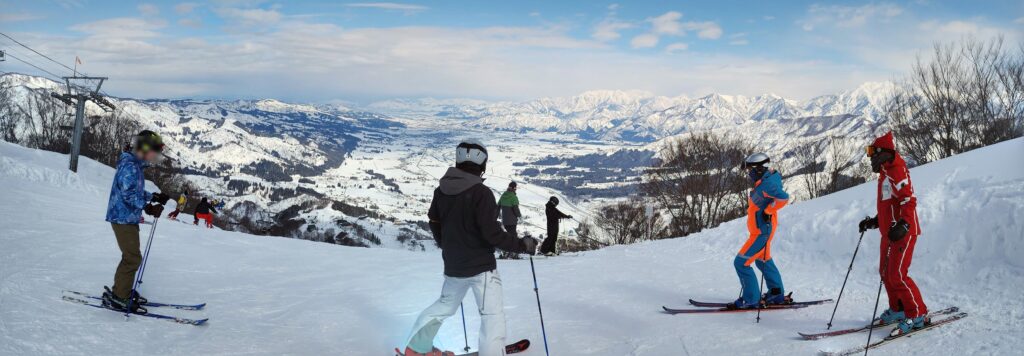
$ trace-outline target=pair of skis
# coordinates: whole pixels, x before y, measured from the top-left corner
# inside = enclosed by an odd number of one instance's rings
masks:
[[[102,303],[102,297],[97,296],[75,291],[67,291],[63,291],[62,300],[69,302],[88,306],[96,308],[120,312],[124,311],[107,306]],[[181,324],[192,325],[202,325],[208,321],[208,318],[196,319],[178,317],[148,312],[146,313],[131,313],[134,315],[169,321]],[[141,306],[148,307],[178,309],[181,310],[202,310],[206,305],[205,303],[195,304],[176,304],[148,301]]]
[[[524,339],[517,342],[510,344],[505,347],[505,354],[515,354],[523,352],[527,350],[530,346],[530,342],[528,339]],[[479,352],[473,352],[469,353],[457,355],[460,356],[479,356]],[[395,348],[396,356],[404,356],[404,354],[399,348]]]
[[[871,328],[881,328],[886,326],[890,326],[893,324],[882,323],[880,319],[875,319],[875,321],[871,324],[853,328],[836,330],[820,333],[798,333],[804,340],[817,340],[825,338],[867,331]],[[941,310],[928,313],[926,317],[934,318],[959,312],[959,307],[950,307]]]
[[[968,316],[967,312],[960,312],[958,307],[952,307],[927,314],[928,318],[932,320],[922,328],[913,330],[905,333],[895,333],[891,332],[888,336],[869,344],[847,349],[835,351],[820,351],[820,354],[828,356],[847,356],[862,353],[905,337],[910,337],[919,333],[960,320]],[[806,339],[811,340],[866,331],[872,328],[880,328],[886,326],[891,326],[891,324],[882,324],[876,321],[871,325],[817,334],[807,334],[801,333],[800,335]]]
[[[827,299],[779,304],[764,305],[759,308],[752,308],[734,309],[729,307],[730,303],[714,302],[703,302],[690,299],[688,303],[700,309],[681,309],[671,308],[663,306],[664,313],[675,315],[676,314],[698,314],[721,313],[732,313],[755,312],[759,310],[763,312],[795,309],[799,309],[814,305],[818,305],[832,302],[832,299]]]

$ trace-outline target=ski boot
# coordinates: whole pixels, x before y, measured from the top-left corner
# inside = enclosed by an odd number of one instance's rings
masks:
[[[895,311],[891,309],[886,309],[875,321],[880,325],[888,325],[898,323],[900,323],[906,319],[905,313],[902,311]]]
[[[135,301],[129,302],[129,299],[123,299],[118,297],[108,290],[104,292],[101,299],[102,305],[113,310],[124,311],[136,314],[146,314],[148,310]],[[129,304],[131,309],[129,311]]]
[[[148,299],[147,299],[141,295],[138,291],[133,291],[134,302],[132,303],[138,303],[136,304],[143,305],[148,304]],[[109,293],[109,294],[113,295],[112,291],[108,286],[104,286],[105,294]]]
[[[398,356],[455,356],[455,353],[450,351],[442,351],[435,347],[430,351],[426,353],[420,353],[415,351],[408,347],[407,346],[404,353],[402,353]]]
[[[794,301],[791,296],[792,293],[786,295],[782,294],[781,290],[777,288],[773,288],[773,289],[761,296],[762,302],[766,305],[777,305],[790,304]]]
[[[745,309],[754,309],[759,307],[759,303],[746,303],[742,297],[740,297],[735,301],[726,305],[726,309],[732,310]]]
[[[920,316],[915,318],[907,318],[902,321],[898,323],[897,327],[890,334],[890,336],[897,336],[903,334],[909,333],[915,330],[923,328],[932,322],[930,320],[927,316]]]

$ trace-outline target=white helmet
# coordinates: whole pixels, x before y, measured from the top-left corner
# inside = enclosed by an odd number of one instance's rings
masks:
[[[471,162],[481,166],[486,164],[488,156],[487,150],[483,144],[479,141],[474,139],[463,140],[456,148],[456,164],[467,162]]]
[[[753,167],[764,166],[766,165],[771,161],[767,154],[763,153],[755,153],[746,157],[743,164],[743,168],[748,168]]]

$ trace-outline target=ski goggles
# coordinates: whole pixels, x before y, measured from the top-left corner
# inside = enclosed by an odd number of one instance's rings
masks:
[[[879,153],[886,152],[895,152],[891,149],[890,149],[882,147],[877,147],[872,145],[868,145],[865,149],[866,156],[870,158],[871,157]]]

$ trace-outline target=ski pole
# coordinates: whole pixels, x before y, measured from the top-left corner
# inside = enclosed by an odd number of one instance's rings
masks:
[[[160,217],[154,217],[154,218],[149,235],[145,251],[140,267],[128,298],[127,309],[125,315],[126,321],[131,313],[135,293],[138,287],[142,282],[142,278],[148,258],[156,227]]]
[[[758,304],[758,310],[757,312],[756,323],[759,323],[761,310],[763,309],[764,300],[759,299]],[[764,282],[764,270],[761,270],[761,281],[759,289],[759,297],[760,299],[763,294]],[[761,264],[764,264],[763,260]],[[767,249],[767,244],[766,247]]]
[[[542,334],[545,347],[545,355],[550,356],[547,338],[546,337],[546,332],[544,324],[543,316],[539,294],[539,290],[537,282],[535,269],[532,255],[530,255],[530,262],[534,285],[534,289],[536,296],[540,318],[542,330]]]
[[[861,233],[850,263],[839,294],[836,300],[835,306],[829,321],[827,325],[827,330],[831,329],[834,318],[835,315],[846,285],[854,263],[856,257],[858,253],[861,242],[864,235],[863,230]]]
[[[462,322],[464,330],[464,338],[465,344],[464,351],[468,353],[470,349],[469,345],[468,344],[468,334],[467,330],[466,323],[464,308],[464,304],[460,302],[460,307],[462,318]]]
[[[889,258],[891,250],[891,246],[888,246],[886,252],[886,257],[885,262],[883,268],[883,274],[880,280],[878,291],[876,297],[876,301],[873,312],[870,318],[869,331],[864,355],[866,356],[870,348],[872,335],[875,324],[874,319],[877,314],[877,310],[880,300],[880,296],[884,282],[884,278],[887,273]]]

